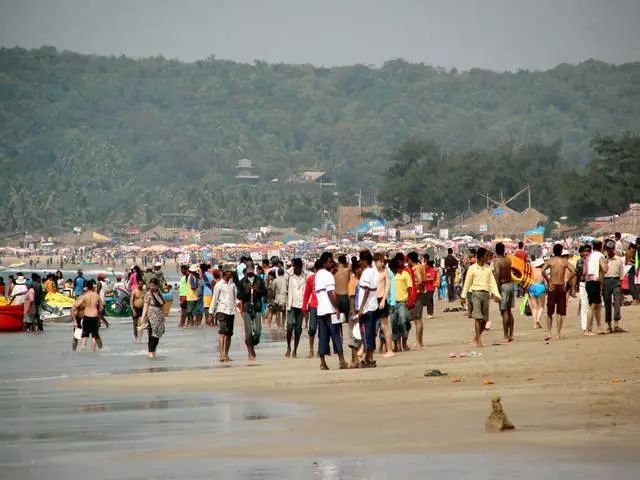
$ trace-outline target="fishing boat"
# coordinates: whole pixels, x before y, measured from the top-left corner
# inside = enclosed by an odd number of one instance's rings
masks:
[[[23,262],[18,262],[11,264],[7,267],[10,269],[15,269],[24,267],[26,264]]]
[[[23,330],[23,324],[24,311],[22,305],[2,305],[0,308],[0,332],[18,332]]]

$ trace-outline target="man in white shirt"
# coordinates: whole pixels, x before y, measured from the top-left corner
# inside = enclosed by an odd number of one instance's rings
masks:
[[[292,337],[295,331],[293,358],[297,358],[297,351],[302,331],[302,326],[303,314],[302,310],[304,295],[306,284],[306,276],[303,271],[303,263],[301,258],[294,258],[292,262],[293,268],[291,275],[287,276],[287,281],[286,285],[287,297],[286,307],[287,313],[287,349],[285,357],[290,358],[292,354],[291,349],[291,343]]]
[[[607,254],[606,260],[607,264],[607,271],[604,275],[603,286],[603,295],[605,311],[605,322],[608,327],[608,333],[625,333],[626,331],[620,327],[622,295],[621,282],[624,277],[625,263],[625,257],[617,255],[617,245],[613,240],[609,239],[605,241],[605,250]],[[612,319],[615,325],[612,328]]]
[[[373,359],[375,348],[376,323],[378,316],[378,310],[379,304],[376,296],[379,278],[379,274],[377,269],[373,264],[373,257],[370,251],[366,250],[360,253],[360,261],[365,269],[362,274],[359,282],[360,294],[358,297],[357,314],[361,326],[364,330],[363,340],[366,354],[365,359],[361,364],[360,367],[371,368],[376,367],[376,363]]]
[[[318,353],[320,357],[320,370],[329,370],[324,357],[329,354],[329,344],[330,338],[333,342],[334,352],[339,355],[340,369],[347,369],[348,367],[344,359],[342,344],[341,327],[340,319],[337,314],[337,309],[335,295],[335,279],[331,272],[335,264],[333,256],[330,252],[323,252],[319,260],[322,268],[316,273],[314,289],[318,303],[317,312],[318,334]]]
[[[585,286],[587,293],[589,305],[589,312],[587,322],[587,330],[584,334],[587,336],[592,336],[596,335],[592,331],[594,315],[597,323],[598,334],[606,334],[602,329],[601,314],[603,276],[607,273],[607,263],[601,251],[603,246],[601,241],[596,241],[593,245],[592,251],[585,263],[585,277],[586,281]]]
[[[226,362],[231,361],[228,355],[233,331],[237,300],[237,288],[232,279],[236,270],[233,265],[226,265],[223,269],[223,277],[215,286],[213,292],[213,297],[209,309],[209,313],[214,316],[215,320],[219,327],[218,331],[219,335],[220,362]]]

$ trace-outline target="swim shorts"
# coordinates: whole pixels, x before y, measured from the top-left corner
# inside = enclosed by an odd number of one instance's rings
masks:
[[[536,284],[532,284],[530,288],[529,289],[529,293],[533,298],[537,298],[541,297],[545,292],[546,294],[546,288],[544,284],[545,283],[538,283]]]

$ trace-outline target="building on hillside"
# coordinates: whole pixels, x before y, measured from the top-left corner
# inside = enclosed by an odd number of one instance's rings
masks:
[[[254,169],[255,168],[251,160],[246,158],[238,160],[236,167],[237,173],[235,177],[238,180],[245,182],[256,182],[261,178],[255,174]]]
[[[144,241],[155,242],[169,242],[174,240],[178,238],[178,235],[170,229],[159,225],[147,231],[141,236]]]
[[[373,207],[345,206],[338,206],[336,215],[337,219],[336,232],[337,236],[343,236],[348,232],[357,228],[367,221],[375,212]]]
[[[310,184],[314,184],[322,186],[335,186],[335,181],[326,172],[316,171],[304,171],[289,178],[288,183]]]

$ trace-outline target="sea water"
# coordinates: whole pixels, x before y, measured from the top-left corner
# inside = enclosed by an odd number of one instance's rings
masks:
[[[0,479],[77,479],[178,479],[287,480],[310,479],[334,480],[387,479],[485,479],[506,478],[529,479],[637,479],[640,464],[636,462],[583,462],[569,456],[548,452],[432,453],[405,455],[401,454],[288,457],[285,450],[276,458],[257,458],[254,446],[247,447],[246,457],[229,459],[195,458],[151,458],[135,456],[145,452],[207,450],[214,440],[225,439],[225,445],[239,447],[254,433],[278,429],[278,423],[268,420],[313,413],[297,405],[239,396],[223,392],[162,392],[124,393],[107,389],[68,386],[63,382],[81,377],[221,368],[217,361],[217,335],[214,328],[177,329],[175,316],[167,319],[167,332],[161,340],[156,361],[148,361],[145,344],[133,344],[130,319],[112,319],[112,328],[102,330],[105,346],[100,353],[71,352],[72,329],[70,325],[47,325],[45,334],[0,334]],[[283,337],[264,334],[255,368],[261,368],[260,359],[281,356]],[[246,354],[236,336],[230,356],[242,361]],[[249,368],[239,361],[230,368]]]

